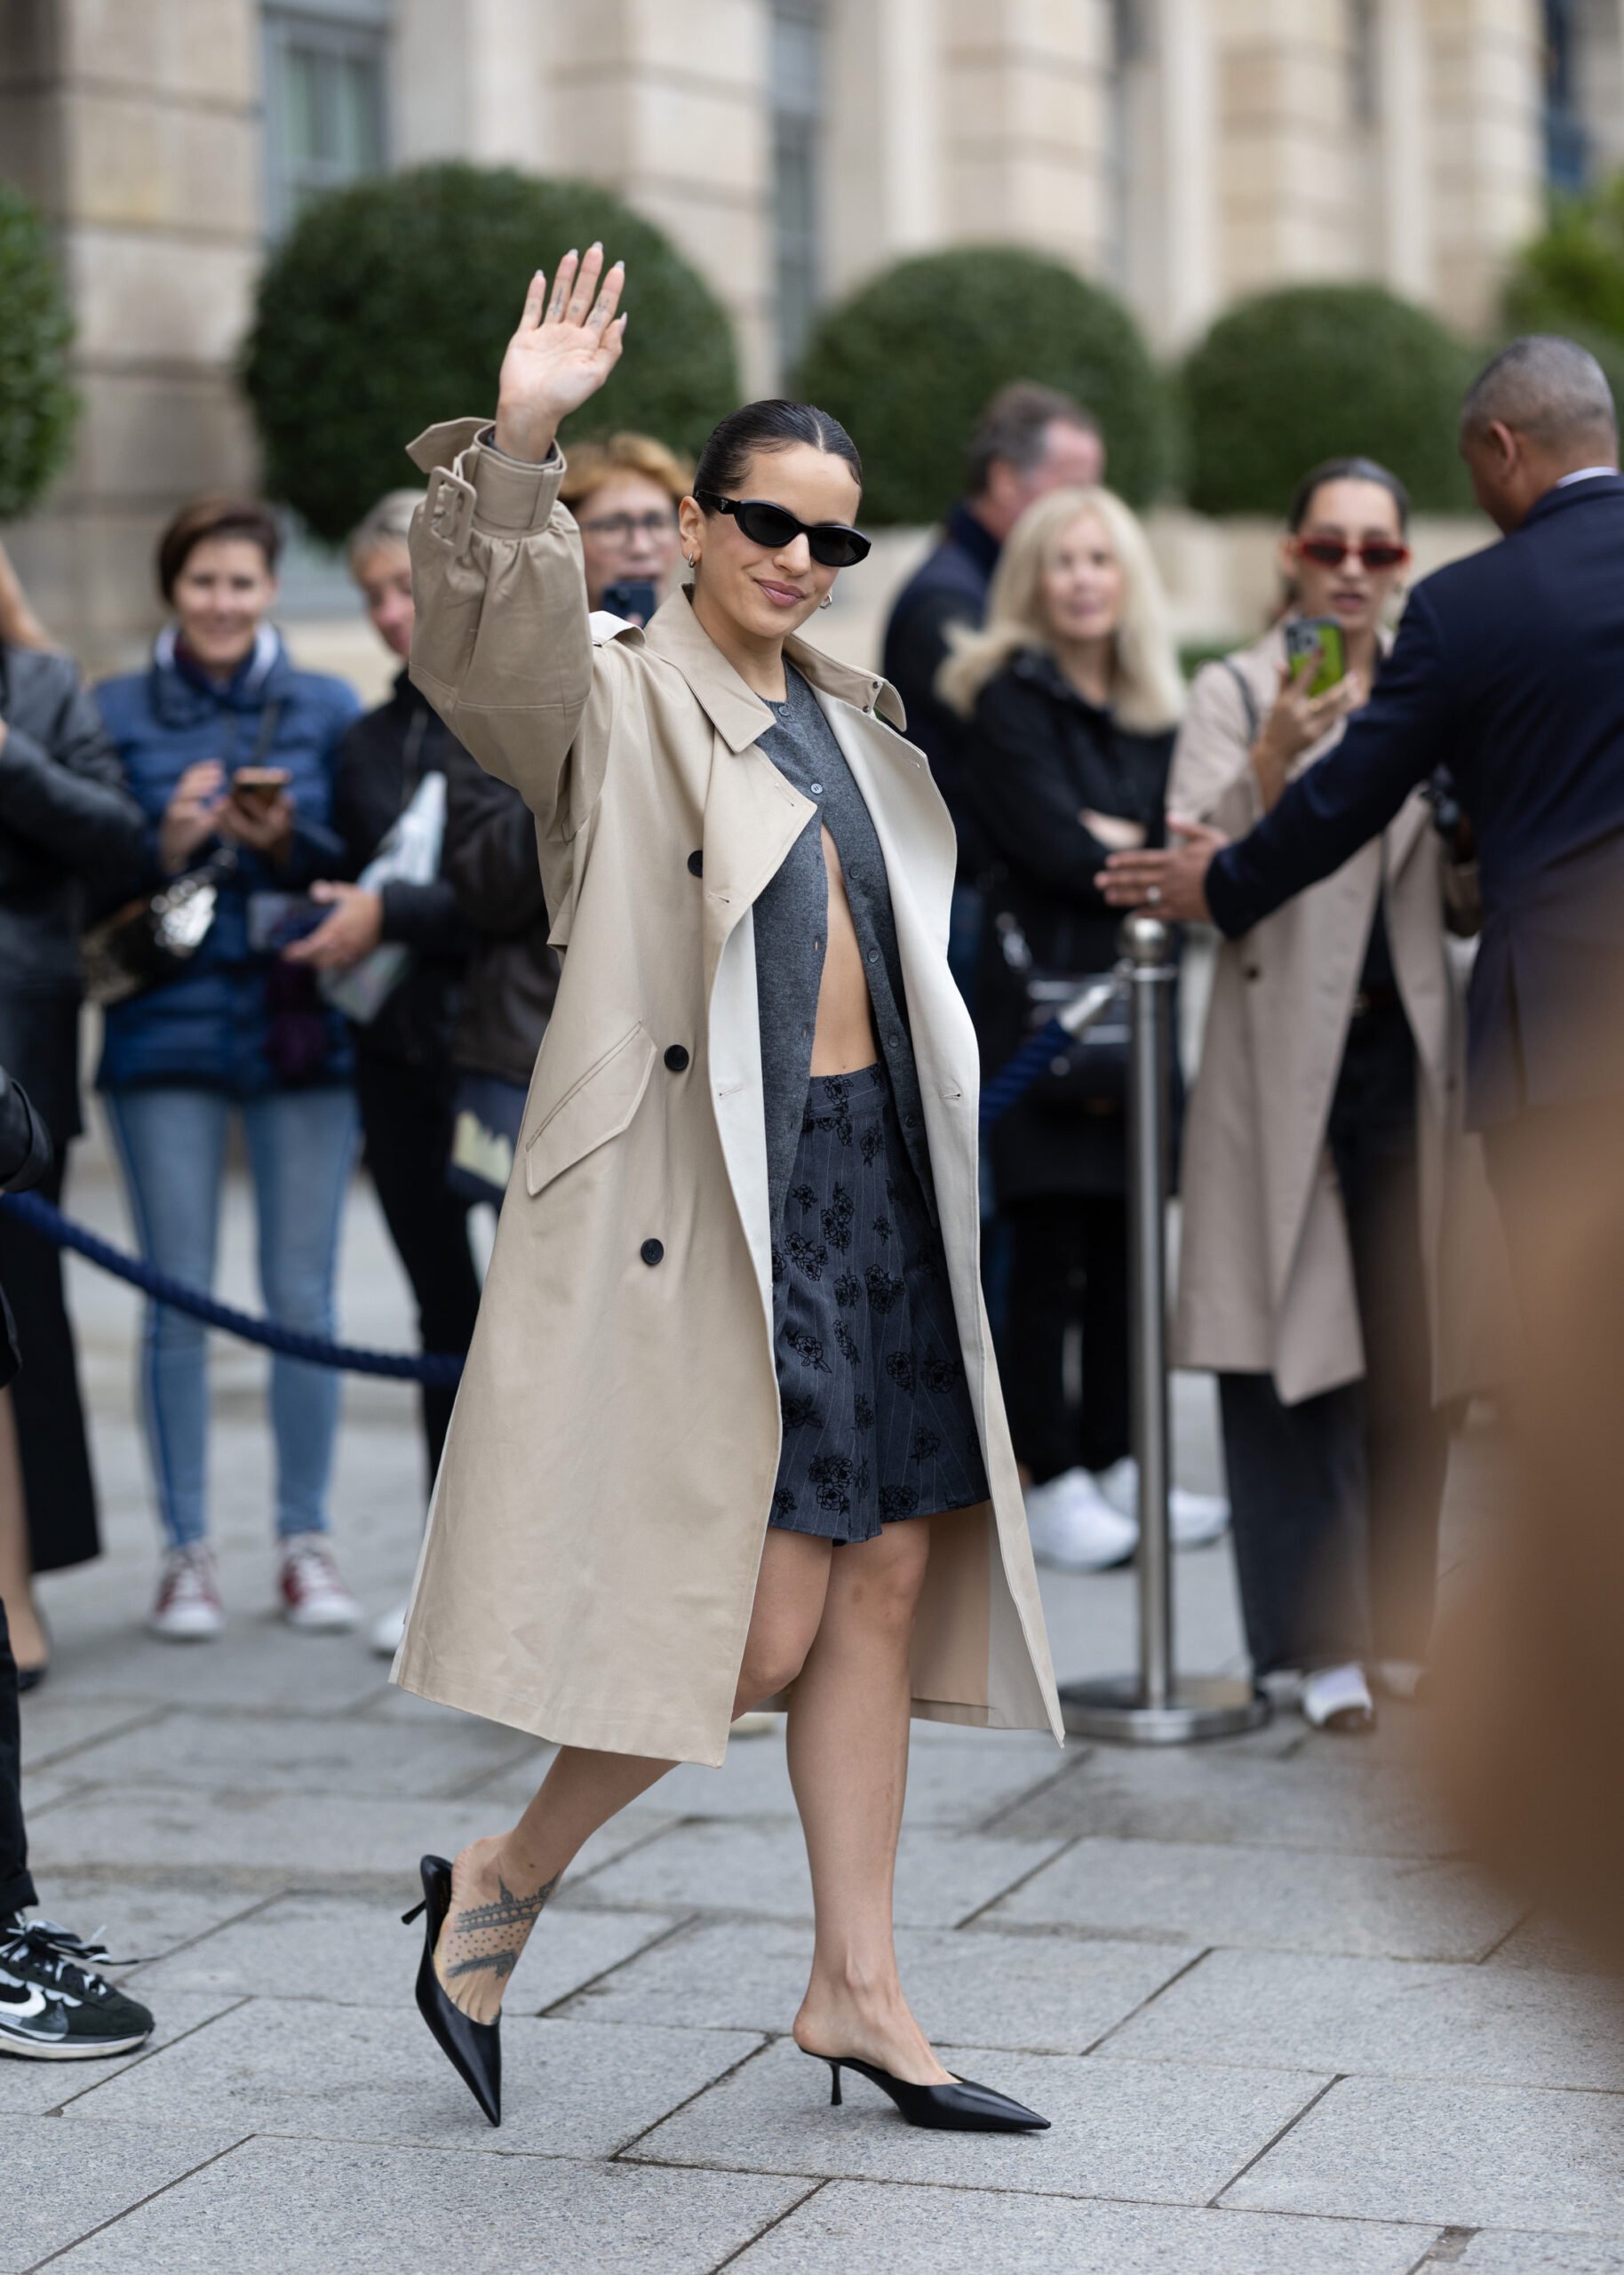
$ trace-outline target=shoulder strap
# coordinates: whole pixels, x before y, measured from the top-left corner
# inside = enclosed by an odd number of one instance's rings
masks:
[[[1222,668],[1230,675],[1239,692],[1243,706],[1246,727],[1248,746],[1255,741],[1262,722],[1255,695],[1245,674],[1232,658],[1220,659]]]

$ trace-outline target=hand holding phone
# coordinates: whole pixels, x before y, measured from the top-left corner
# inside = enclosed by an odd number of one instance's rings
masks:
[[[1345,677],[1347,666],[1344,637],[1341,625],[1333,618],[1293,619],[1285,627],[1286,653],[1293,677],[1311,698],[1325,695]]]
[[[265,766],[243,766],[235,770],[231,778],[230,788],[233,799],[262,811],[269,809],[291,782],[291,774],[287,769]]]

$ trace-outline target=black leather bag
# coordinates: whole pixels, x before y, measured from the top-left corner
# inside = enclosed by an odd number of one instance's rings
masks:
[[[1058,1043],[1047,1068],[1026,1094],[1031,1103],[1046,1112],[1097,1114],[1104,1108],[1126,1105],[1130,1030],[1126,993],[1079,1036]],[[1010,912],[995,910],[991,918],[997,941],[1000,992],[1007,992],[1006,1019],[1013,1013],[1023,1042],[1041,1031],[1067,1003],[1111,971],[1060,973],[1037,964],[1018,920]]]

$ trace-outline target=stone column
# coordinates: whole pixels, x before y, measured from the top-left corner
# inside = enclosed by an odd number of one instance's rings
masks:
[[[1128,291],[1158,348],[1176,353],[1201,335],[1222,301],[1218,201],[1218,72],[1213,23],[1218,0],[1155,0],[1150,61],[1154,112],[1146,165],[1138,169],[1130,192],[1144,201],[1149,271],[1139,283],[1130,259]]]
[[[945,241],[942,133],[942,0],[830,0],[825,279],[831,298],[840,298],[869,274],[903,255],[935,249]]]
[[[1543,217],[1542,36],[1539,0],[1424,0],[1432,99],[1432,190],[1437,293],[1438,312],[1466,331],[1484,331],[1495,321],[1504,269],[1516,249],[1538,231]]]
[[[0,44],[0,171],[39,204],[54,227],[77,320],[73,372],[84,405],[72,464],[38,515],[6,531],[6,541],[47,625],[95,670],[137,654],[159,612],[150,563],[155,531],[185,496],[206,488],[251,484],[254,460],[247,419],[231,378],[261,253],[259,11],[251,0],[190,0],[186,7],[98,0],[8,7]]]
[[[1429,81],[1426,27],[1413,0],[1379,0],[1375,20],[1375,117],[1370,185],[1379,240],[1374,249],[1376,271],[1392,291],[1423,305],[1432,299],[1436,273],[1429,122]]]
[[[1357,139],[1354,131],[1347,19],[1342,0],[1228,0],[1219,14],[1222,141],[1219,169],[1222,221],[1222,269],[1226,299],[1284,283],[1357,275],[1364,266],[1357,216]]]
[[[947,235],[955,242],[999,240],[1048,250],[1095,275],[1107,273],[1110,234],[1110,142],[1107,111],[1111,43],[1108,0],[943,0],[943,143]]]

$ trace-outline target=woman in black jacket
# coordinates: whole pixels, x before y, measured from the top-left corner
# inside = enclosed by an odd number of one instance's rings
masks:
[[[68,1145],[83,1129],[78,1078],[81,936],[87,882],[112,895],[141,862],[144,815],[123,786],[123,769],[71,659],[50,649],[0,551],[0,1059],[27,1089],[52,1145],[55,1161],[38,1188],[53,1203],[61,1195]],[[42,1678],[48,1650],[31,1590],[31,1575],[84,1562],[100,1553],[97,1507],[59,1250],[0,1211],[0,1278],[28,1333],[30,1364],[9,1394],[27,1516],[12,1489],[0,1489],[0,1585],[24,1688]]]
[[[410,961],[370,1020],[354,1022],[355,1080],[367,1161],[390,1233],[415,1294],[420,1348],[439,1353],[466,1352],[478,1308],[481,1289],[468,1240],[466,1209],[445,1183],[452,1121],[450,1044],[461,1002],[469,934],[444,874],[417,883],[396,879],[374,889],[355,882],[427,775],[479,771],[407,676],[413,616],[408,530],[421,492],[402,490],[380,499],[349,540],[349,563],[376,630],[402,664],[388,699],[351,726],[336,753],[332,823],[349,853],[350,879],[318,882],[311,894],[331,910],[319,928],[285,951],[288,961],[320,970],[347,970],[386,942],[409,949]],[[430,1489],[436,1473],[455,1393],[451,1388],[425,1385],[420,1397]]]
[[[1053,1008],[1046,986],[1066,994],[1115,966],[1119,918],[1103,903],[1097,880],[1111,851],[1163,841],[1165,790],[1183,694],[1162,594],[1144,535],[1131,512],[1109,491],[1057,491],[1029,509],[1007,540],[992,587],[986,631],[959,634],[938,683],[968,722],[963,789],[997,858],[977,976],[976,1007],[985,1074],[996,1072]],[[1001,1367],[1016,1453],[1030,1478],[1026,1505],[1035,1553],[1072,1569],[1122,1561],[1134,1548],[1127,1354],[1126,1013],[1111,1013],[1055,1065],[992,1130],[990,1151],[999,1215],[1008,1229],[1010,1273]],[[1176,1494],[1174,1533],[1188,1540],[1222,1529],[1224,1505]],[[1066,1393],[1066,1343],[1073,1329],[1081,1331],[1083,1396],[1075,1409]]]

